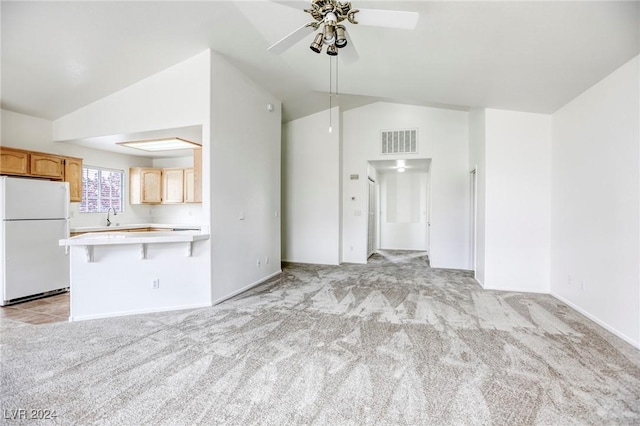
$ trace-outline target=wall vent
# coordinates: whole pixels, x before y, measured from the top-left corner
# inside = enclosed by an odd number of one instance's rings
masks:
[[[405,130],[385,130],[381,131],[381,154],[418,154],[417,129],[407,129]]]

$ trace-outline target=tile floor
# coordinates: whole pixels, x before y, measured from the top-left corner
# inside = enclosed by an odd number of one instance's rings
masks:
[[[68,321],[70,313],[69,309],[69,292],[13,305],[0,307],[0,319],[4,320],[7,319],[17,322],[35,325]]]

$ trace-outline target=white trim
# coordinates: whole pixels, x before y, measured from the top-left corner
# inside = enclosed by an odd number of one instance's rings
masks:
[[[533,289],[511,288],[501,288],[483,287],[484,290],[503,291],[510,292],[523,293],[544,294],[548,295],[550,294],[548,290]]]
[[[339,266],[343,263],[330,263],[322,262],[324,263],[313,262],[309,262],[297,261],[285,259],[281,259],[281,262],[286,263],[298,264],[309,265],[331,266]]]
[[[81,321],[86,320],[107,318],[151,313],[172,311],[211,307],[211,304],[205,303],[206,304],[198,303],[200,304],[184,305],[156,308],[151,308],[147,309],[105,313],[104,314],[100,314],[81,316],[69,316],[69,322]]]
[[[484,284],[479,280],[475,274],[475,271],[472,272],[474,272],[474,276],[473,278],[476,283],[483,289],[484,289]]]
[[[636,348],[640,350],[640,342],[636,341],[617,330],[613,327],[584,310],[579,307],[566,299],[552,292],[549,294],[567,305],[580,313],[607,330]]]
[[[268,280],[282,273],[281,269],[269,275],[258,280],[251,284],[231,293],[220,298],[212,302],[212,306],[220,303],[242,293],[267,281]]]

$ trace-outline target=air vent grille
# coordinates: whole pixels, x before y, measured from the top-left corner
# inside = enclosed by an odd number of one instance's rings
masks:
[[[387,130],[381,131],[381,153],[384,154],[412,154],[410,153],[418,154],[417,129],[407,129],[405,130]]]

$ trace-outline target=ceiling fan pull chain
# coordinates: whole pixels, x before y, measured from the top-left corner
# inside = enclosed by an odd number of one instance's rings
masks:
[[[329,57],[329,133],[333,132],[332,131],[332,57]]]
[[[336,76],[335,80],[336,79],[335,91],[336,97],[338,97],[339,87],[339,72],[338,68],[339,60],[337,56],[336,57],[336,70],[335,72]]]

